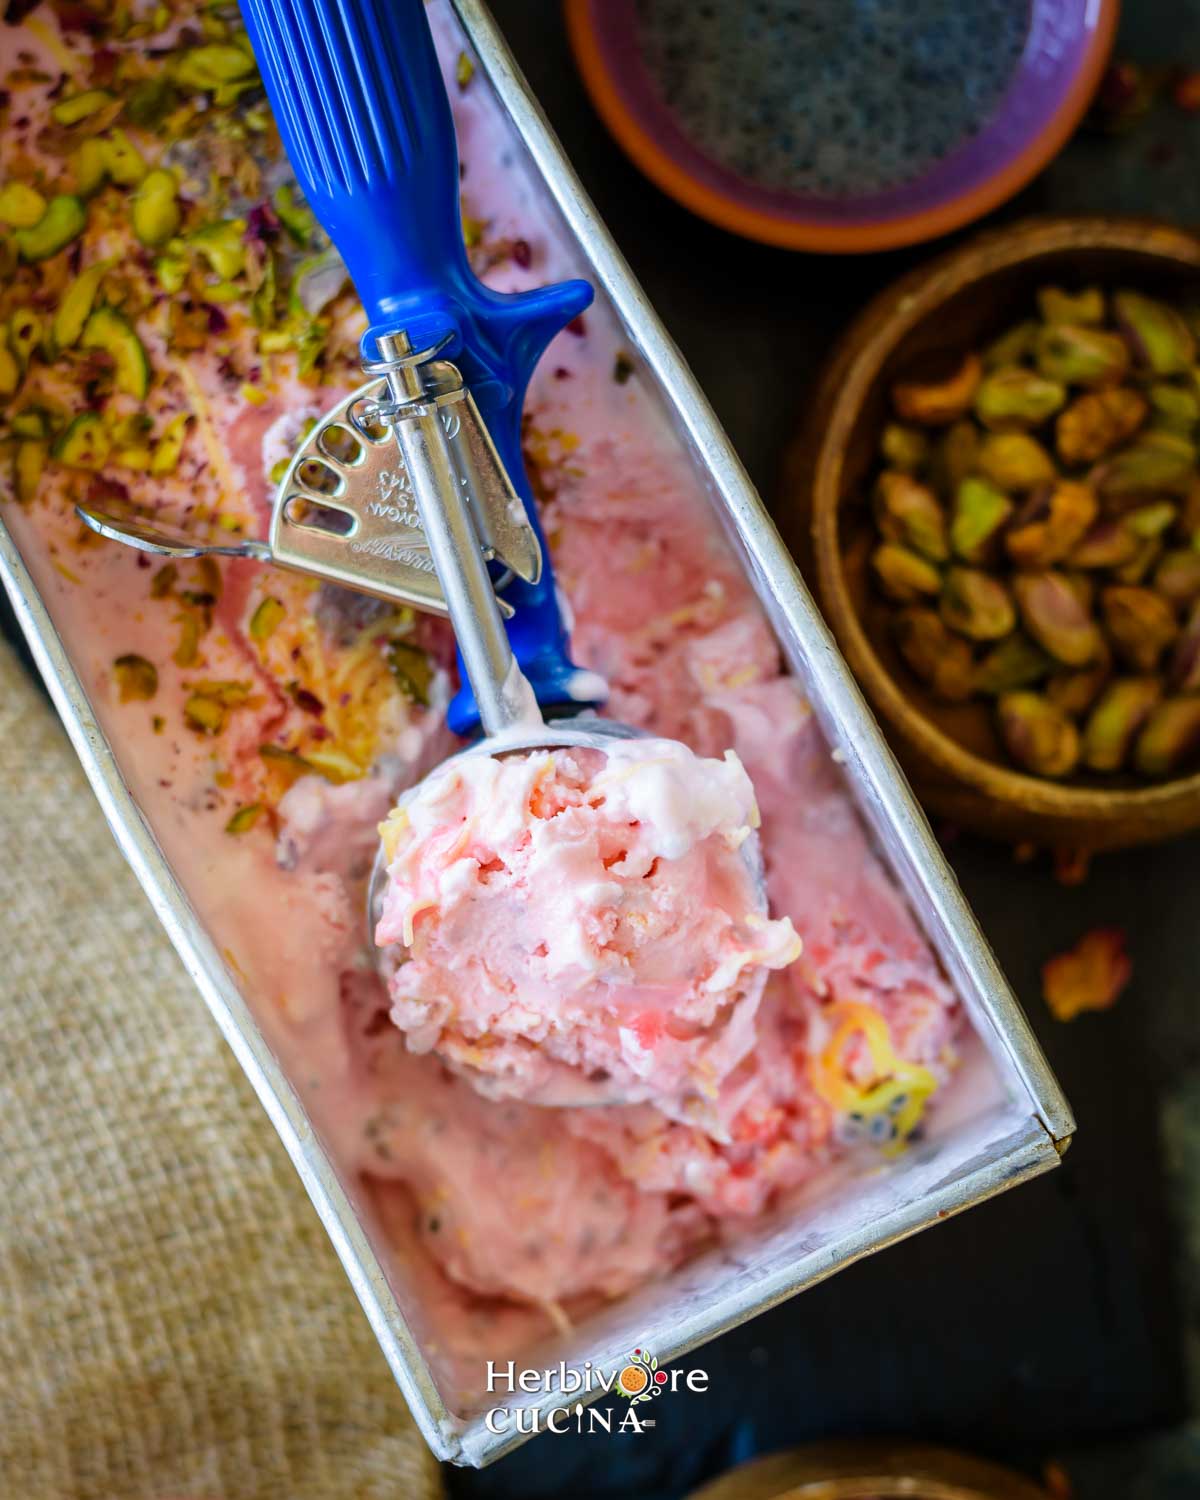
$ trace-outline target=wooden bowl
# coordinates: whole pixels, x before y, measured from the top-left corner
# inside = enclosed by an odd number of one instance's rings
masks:
[[[823,1443],[770,1455],[741,1466],[692,1493],[688,1500],[891,1500],[906,1496],[908,1500],[1049,1500],[1045,1490],[1024,1477],[986,1461],[941,1448],[898,1441],[866,1440],[858,1442]]]
[[[1167,297],[1200,293],[1200,239],[1175,227],[1148,221],[1074,218],[1029,221],[983,235],[906,277],[873,301],[848,330],[823,376],[810,423],[788,466],[788,492],[810,516],[809,535],[796,539],[802,559],[815,564],[817,587],[825,615],[925,807],[955,824],[1006,839],[1028,840],[1055,848],[1091,851],[1157,840],[1200,826],[1200,773],[1155,784],[1082,775],[1060,783],[1036,778],[1013,769],[997,739],[990,703],[949,705],[936,701],[908,669],[891,642],[887,625],[891,613],[871,585],[866,566],[874,535],[866,497],[894,382],[986,341],[1029,314],[1039,285],[1133,287]]]

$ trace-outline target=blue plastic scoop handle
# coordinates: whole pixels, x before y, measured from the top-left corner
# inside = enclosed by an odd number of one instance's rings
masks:
[[[593,289],[581,279],[516,294],[499,294],[482,285],[469,266],[462,230],[457,149],[452,117],[422,0],[241,0],[243,15],[287,154],[305,196],[346,264],[369,319],[363,353],[374,358],[374,334],[404,328],[416,350],[452,335],[446,355],[458,364],[486,422],[498,452],[523,499],[543,550],[543,571],[536,586],[515,578],[504,594],[516,612],[508,627],[514,653],[543,708],[577,702],[571,690],[576,675],[556,599],[554,579],[522,456],[520,427],[527,383],[549,340],[590,303]],[[476,731],[480,719],[464,673],[448,718],[457,734]]]

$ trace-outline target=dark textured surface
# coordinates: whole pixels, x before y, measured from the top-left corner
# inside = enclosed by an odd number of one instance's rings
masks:
[[[839,1434],[902,1433],[977,1449],[1036,1471],[1048,1456],[1064,1458],[1085,1500],[1200,1493],[1196,1441],[1178,1427],[1187,1414],[1183,1372],[1186,1324],[1175,1291],[1160,1118],[1200,1060],[1200,1030],[1195,1026],[1196,897],[1200,841],[1116,855],[1095,863],[1086,884],[1065,889],[1044,864],[1016,865],[1008,849],[964,837],[947,847],[953,864],[1075,1107],[1081,1131],[1061,1170],[860,1265],[707,1347],[694,1361],[712,1374],[708,1395],[673,1394],[654,1404],[655,1430],[637,1438],[543,1436],[489,1471],[449,1475],[455,1494],[467,1496],[675,1496],[748,1453]],[[868,258],[802,256],[742,242],[689,215],[642,178],[613,143],[590,108],[572,64],[556,6],[492,0],[494,11],[587,189],[708,395],[784,532],[794,521],[778,483],[783,452],[804,416],[806,395],[839,330],[872,293],[931,253],[928,247]],[[1084,137],[998,218],[1046,210],[1144,212],[1200,219],[1200,175],[1193,171],[1199,123],[1164,110],[1126,142]],[[1039,996],[1039,964],[1089,927],[1116,922],[1128,928],[1136,977],[1114,1012],[1063,1026],[1050,1020]],[[1142,54],[1173,62],[1190,43],[1200,61],[1200,6],[1141,0],[1124,33]],[[1173,1128],[1185,1141],[1196,1117],[1196,1090],[1180,1102]],[[1200,1149],[1182,1172],[1181,1190],[1200,1185]]]

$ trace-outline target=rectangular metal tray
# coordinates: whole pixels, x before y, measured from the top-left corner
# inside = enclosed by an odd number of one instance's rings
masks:
[[[635,1343],[650,1348],[665,1363],[860,1258],[1055,1165],[1075,1128],[1068,1106],[895,762],[766,512],[704,398],[582,190],[481,0],[450,0],[477,62],[479,80],[493,90],[544,189],[545,206],[577,251],[580,268],[618,319],[657,386],[666,412],[811,701],[878,847],[960,995],[982,1046],[935,1117],[929,1137],[880,1171],[835,1175],[742,1236],[585,1322],[537,1362],[620,1364]],[[118,842],[278,1132],[314,1203],[418,1425],[438,1457],[462,1464],[485,1465],[525,1440],[518,1433],[491,1433],[480,1413],[449,1410],[364,1225],[228,970],[180,886],[126,784],[60,638],[8,531],[0,519],[0,575],[60,714]],[[551,1392],[507,1401],[550,1412],[562,1399]]]

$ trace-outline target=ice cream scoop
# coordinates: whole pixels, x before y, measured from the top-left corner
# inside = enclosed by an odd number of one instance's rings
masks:
[[[450,708],[451,728],[484,733],[470,756],[507,756],[562,749],[600,755],[635,732],[602,720],[544,722],[542,710],[593,706],[603,697],[603,683],[573,666],[521,454],[521,412],[528,379],[549,340],[591,300],[591,287],[575,281],[505,297],[479,283],[468,262],[460,217],[458,160],[453,124],[422,0],[243,0],[246,23],[284,143],[306,198],[341,254],[367,311],[363,367],[376,384],[360,395],[357,414],[343,404],[319,424],[288,470],[276,502],[272,539],[283,561],[307,563],[356,586],[407,584],[411,601],[446,610],[456,632],[464,688]],[[755,873],[759,857],[752,832],[741,857]],[[390,442],[397,464],[381,471],[376,457]],[[514,573],[497,596],[496,558]],[[766,908],[760,881],[750,881],[757,916]],[[537,1102],[556,1102],[551,1088]]]

